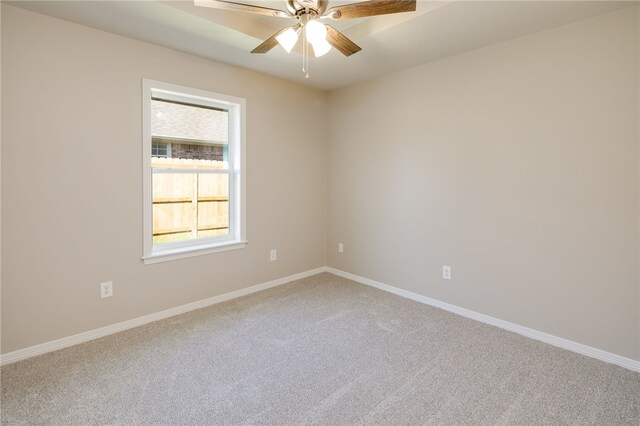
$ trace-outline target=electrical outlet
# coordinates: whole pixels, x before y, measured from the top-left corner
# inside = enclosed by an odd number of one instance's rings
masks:
[[[442,268],[442,275],[443,279],[450,280],[451,280],[451,267],[447,265],[443,265]]]
[[[105,298],[112,297],[113,295],[113,284],[110,280],[110,282],[104,282],[100,284],[100,294],[101,298]]]
[[[344,248],[343,243],[339,243],[338,246],[338,251],[339,253],[343,253],[344,252]]]
[[[276,249],[272,249],[270,252],[270,261],[276,261],[277,259],[277,251]]]

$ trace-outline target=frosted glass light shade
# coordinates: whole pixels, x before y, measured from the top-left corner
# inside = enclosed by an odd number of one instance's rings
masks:
[[[332,46],[325,40],[327,39],[322,39],[312,43],[312,46],[314,51],[315,57],[319,57],[324,55],[330,51]]]
[[[292,28],[288,28],[288,29],[276,37],[276,39],[280,45],[284,48],[287,53],[290,53],[293,48],[298,40],[298,32]]]
[[[324,24],[321,23],[316,20],[312,20],[306,23],[306,35],[307,39],[310,43],[314,44],[322,40],[326,41],[327,34],[327,30]]]

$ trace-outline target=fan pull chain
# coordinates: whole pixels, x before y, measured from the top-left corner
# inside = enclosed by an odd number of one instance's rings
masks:
[[[303,58],[303,63],[302,70],[305,74],[306,72],[305,78],[307,79],[309,78],[309,74],[308,70],[309,66],[309,61],[308,59],[309,51],[306,33],[306,23],[304,27],[303,25],[302,33],[303,37],[303,50],[302,54]],[[307,15],[309,13],[309,9],[307,8],[306,7],[306,11]]]
[[[302,65],[302,69],[303,73],[306,72],[306,35],[303,28],[303,40]]]
[[[305,56],[306,64],[305,69],[306,67],[306,73],[305,78],[308,79],[309,77],[309,50],[308,43],[305,42]]]
[[[302,50],[302,72],[306,72],[305,65],[305,55],[306,37],[306,33],[304,25],[302,27],[302,41],[303,45]]]

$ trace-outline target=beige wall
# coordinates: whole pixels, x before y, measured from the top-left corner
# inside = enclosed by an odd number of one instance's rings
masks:
[[[306,133],[307,121],[291,117],[313,117],[323,123],[326,119],[326,94],[267,76],[2,5],[2,353],[8,352],[325,265],[326,207],[326,136],[321,127]],[[142,77],[243,97],[247,100],[247,139],[248,245],[246,249],[145,266],[139,261],[142,254],[141,85]],[[102,301],[99,297],[99,282],[114,280],[114,297]],[[269,262],[268,250],[278,248],[278,262]]]
[[[553,29],[378,78],[330,94],[329,203],[328,261],[330,266],[505,320],[638,360],[640,343],[639,290],[639,55],[638,12],[636,7]],[[440,277],[442,264],[452,265],[453,280],[447,282]],[[345,254],[337,253],[337,242],[345,243]]]

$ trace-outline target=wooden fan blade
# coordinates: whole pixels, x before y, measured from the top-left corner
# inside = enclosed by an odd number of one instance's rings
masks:
[[[334,28],[329,25],[326,25],[327,31],[327,41],[335,48],[347,57],[361,50],[361,48],[343,34]]]
[[[276,37],[287,30],[293,27],[286,27],[281,30],[267,39],[262,43],[251,51],[251,53],[256,53],[263,54],[268,52],[278,44]]]
[[[416,0],[372,0],[359,3],[355,3],[336,7],[329,9],[325,15],[326,16],[336,20],[356,18],[380,15],[414,11],[416,10]]]
[[[289,18],[293,16],[287,12],[281,10],[257,6],[223,0],[194,0],[194,5],[197,6],[236,11],[259,14],[268,16],[283,17]]]

